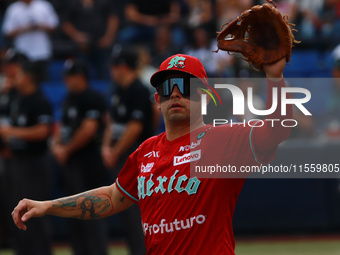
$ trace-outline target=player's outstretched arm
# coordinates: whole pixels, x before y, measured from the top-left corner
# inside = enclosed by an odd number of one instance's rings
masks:
[[[265,72],[268,79],[272,81],[280,81],[283,77],[283,71],[286,65],[286,59],[285,57],[272,64],[268,65],[264,65],[263,68]]]
[[[45,215],[51,215],[68,218],[85,219],[83,220],[94,219],[100,219],[114,214],[126,209],[134,203],[125,197],[117,188],[115,183],[111,185],[92,190],[72,196],[49,201],[35,201],[28,199],[22,199],[12,212],[12,216],[15,224],[20,229],[26,230],[27,228],[25,222],[31,218],[37,217],[41,217]]]
[[[277,107],[275,111],[271,114],[265,117],[267,120],[271,119],[280,121],[284,119],[292,119],[292,106],[287,104],[287,113],[285,116],[281,115],[281,95],[280,88],[285,87],[285,83],[283,77],[283,71],[285,67],[287,59],[283,58],[278,61],[272,64],[262,66],[265,72],[267,77],[267,105],[266,109],[270,108],[272,104],[272,88],[277,87],[278,89],[278,98]],[[256,152],[260,153],[265,152],[272,149],[277,147],[280,143],[289,138],[291,129],[277,124],[273,127],[271,123],[267,121],[263,126],[258,128],[254,129],[253,136],[253,141]]]

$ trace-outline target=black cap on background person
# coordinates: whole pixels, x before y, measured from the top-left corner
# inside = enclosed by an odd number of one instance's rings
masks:
[[[5,77],[5,81],[1,84],[1,91],[6,93],[10,91],[18,81],[18,75],[21,69],[22,69],[22,65],[30,63],[26,55],[20,52],[13,48],[11,48],[6,51],[1,63],[3,64],[2,68]]]
[[[115,66],[120,65],[125,65],[134,70],[138,68],[139,63],[139,59],[137,51],[131,47],[124,47],[120,45],[116,45],[113,49],[112,51],[111,58],[111,65]]]
[[[70,59],[65,62],[64,67],[64,78],[65,84],[67,88],[70,93],[80,93],[84,91],[88,88],[89,78],[89,68],[86,62],[83,61],[78,59],[72,60],[74,59]]]
[[[84,75],[87,79],[89,76],[89,70],[88,66],[84,61],[78,60],[69,59],[65,61],[64,66],[64,76],[77,75]]]
[[[29,61],[26,55],[20,52],[13,48],[11,48],[7,50],[4,56],[4,60],[5,64],[19,63],[20,64],[24,63],[29,62]]]
[[[15,79],[15,83],[13,85],[17,92],[25,97],[33,94],[39,89],[40,81],[38,71],[36,66],[30,62],[26,62],[19,65],[19,70],[17,74]]]

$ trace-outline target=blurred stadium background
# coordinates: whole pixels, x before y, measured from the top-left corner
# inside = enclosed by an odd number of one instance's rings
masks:
[[[291,254],[340,254],[340,183],[338,179],[253,179],[247,181],[242,191],[236,208],[234,220],[234,229],[236,237],[236,253],[241,255],[246,254],[276,255]],[[182,52],[191,54],[201,59],[211,77],[250,77],[259,74],[248,68],[247,64],[236,57],[223,53],[215,54],[210,51],[216,49],[214,39],[222,24],[233,19],[243,11],[251,6],[263,2],[254,0],[177,0],[160,1],[170,7],[175,5],[174,21],[167,24],[154,24],[150,32],[152,36],[138,34],[133,28],[134,23],[126,12],[130,2],[115,0],[110,2],[112,6],[111,14],[119,20],[118,30],[110,45],[110,49],[118,44],[133,44],[140,52],[140,77],[146,83],[152,73],[165,58],[177,52]],[[285,70],[285,77],[320,78],[339,78],[336,71],[340,68],[340,50],[335,50],[340,41],[340,0],[277,0],[278,7],[282,12],[288,14],[292,23],[296,23],[298,31],[296,38],[302,42],[294,47],[290,65]],[[340,111],[340,90],[330,83],[311,85],[313,117],[304,120],[300,130],[285,144],[279,149],[276,162],[281,162],[296,155],[301,155],[300,162],[310,162],[312,158],[318,162],[329,162],[333,160],[339,163],[340,141],[340,116],[336,116]],[[51,36],[53,48],[53,57],[48,63],[48,79],[42,83],[42,88],[53,105],[56,124],[60,119],[60,105],[66,93],[63,81],[63,66],[65,59],[76,57],[77,45],[65,33],[62,27],[63,22],[67,22],[65,15],[72,0],[50,0],[60,19],[59,26]],[[120,243],[124,234],[124,227],[121,223],[120,215],[107,219],[112,243],[112,254],[127,254],[124,243]],[[64,219],[51,218],[55,245],[55,255],[71,254],[69,248],[65,247],[67,230]],[[109,79],[108,58],[103,58],[107,73],[99,77],[93,69],[90,74],[91,86],[108,97],[113,85]],[[63,196],[57,164],[55,166],[55,174],[52,198]],[[0,58],[12,45],[12,41],[2,34],[0,42]],[[4,0],[0,2],[0,19],[4,19],[7,8],[14,1]],[[0,255],[13,255],[1,240],[5,237],[0,235]],[[335,107],[327,105],[335,97]],[[157,16],[156,6],[150,13]],[[162,15],[167,15],[170,9],[163,11]],[[134,32],[133,36],[129,40],[128,35]]]

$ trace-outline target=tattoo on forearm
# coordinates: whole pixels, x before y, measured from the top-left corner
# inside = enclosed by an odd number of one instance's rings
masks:
[[[58,207],[64,210],[69,212],[69,216],[80,219],[98,219],[106,216],[110,214],[113,209],[111,200],[109,196],[105,194],[96,194],[90,191],[80,194],[76,196],[59,199],[54,202],[53,207]]]

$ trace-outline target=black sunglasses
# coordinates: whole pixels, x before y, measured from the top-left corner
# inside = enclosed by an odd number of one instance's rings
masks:
[[[157,88],[158,94],[161,96],[170,96],[172,93],[175,86],[177,86],[183,97],[184,96],[190,96],[190,78],[169,78],[162,82]]]

